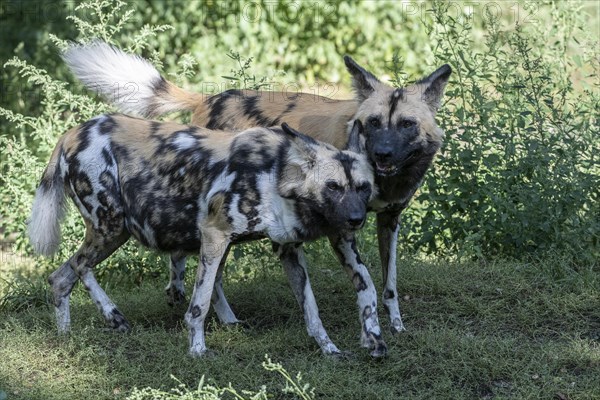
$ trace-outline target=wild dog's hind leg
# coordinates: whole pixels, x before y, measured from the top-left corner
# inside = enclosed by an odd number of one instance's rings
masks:
[[[221,231],[213,228],[207,228],[202,231],[201,248],[199,258],[199,263],[195,283],[188,310],[185,315],[185,320],[189,330],[189,352],[191,356],[198,357],[204,354],[207,350],[205,342],[204,327],[205,319],[209,309],[216,276],[222,259],[229,245],[229,241]]]
[[[369,273],[366,267],[361,260],[357,250],[355,238],[353,234],[348,234],[329,237],[330,242],[338,258],[354,285],[357,293],[360,319],[362,327],[361,334],[361,345],[369,349],[372,357],[382,357],[386,355],[387,351],[387,347],[382,337],[377,314],[377,297],[375,288]]]
[[[312,337],[316,340],[321,349],[324,354],[341,354],[341,352],[331,340],[326,332],[319,315],[318,309],[308,276],[307,266],[302,247],[302,243],[296,244],[291,243],[281,245],[274,243],[273,248],[275,252],[279,257],[283,265],[294,294],[299,304],[303,311],[308,333]]]
[[[184,253],[174,252],[171,253],[169,262],[170,266],[170,279],[169,283],[165,289],[168,297],[168,302],[171,306],[185,302],[185,289],[184,285],[186,262],[186,256]]]
[[[65,333],[69,331],[71,319],[70,318],[70,295],[74,286],[78,279],[77,275],[71,266],[70,260],[61,265],[62,266],[52,273],[48,279],[48,282],[51,286],[53,294],[53,302],[55,307],[55,311],[57,326],[59,333]]]
[[[77,280],[81,279],[82,283],[105,318],[113,328],[122,331],[129,329],[129,325],[122,315],[98,284],[91,269],[110,255],[128,239],[129,234],[124,232],[114,238],[107,240],[98,237],[88,228],[84,243],[74,255],[58,269],[50,275],[48,281],[51,286],[53,294],[58,331],[65,334],[70,328],[70,295]]]
[[[231,325],[240,323],[241,321],[237,319],[226,299],[223,287],[223,272],[228,254],[231,246],[228,246],[223,255],[218,269],[215,281],[214,288],[212,295],[212,304],[219,319],[223,324]]]
[[[171,306],[185,302],[185,289],[184,285],[186,265],[186,256],[182,253],[175,252],[170,254],[170,279],[169,283],[165,289],[168,297],[168,302]],[[224,267],[229,250],[228,248],[220,264],[216,277],[215,284],[212,296],[212,303],[215,311],[220,321],[225,324],[236,324],[241,322],[235,315],[227,301],[223,288],[222,277]]]
[[[109,325],[114,329],[118,331],[127,331],[131,328],[125,318],[98,283],[93,273],[92,269],[109,256],[117,249],[126,242],[130,235],[126,230],[115,236],[104,236],[88,227],[84,243],[78,251],[69,261],[71,266],[79,278],[95,304],[102,314]]]
[[[385,309],[388,313],[391,325],[390,328],[393,333],[397,333],[405,330],[400,311],[397,287],[397,268],[396,264],[397,244],[399,225],[398,221],[400,212],[392,211],[394,212],[383,212],[377,214],[377,233],[380,257],[382,265],[383,279],[384,289],[382,295],[382,299]]]

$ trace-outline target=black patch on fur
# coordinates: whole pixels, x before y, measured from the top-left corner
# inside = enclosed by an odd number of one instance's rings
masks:
[[[151,121],[150,124],[150,129],[149,136],[154,137],[155,137],[161,126],[161,123],[157,121]]]
[[[289,102],[286,107],[282,114],[282,115],[286,115],[292,111],[297,107],[297,101],[296,101],[299,96],[300,95],[296,94],[287,98]]]
[[[108,134],[112,132],[116,125],[116,123],[114,119],[110,116],[106,115],[103,120],[100,124],[99,126],[99,130],[100,134],[104,135]]]
[[[91,182],[87,174],[83,172],[79,171],[74,171],[70,167],[70,180],[73,186],[74,190],[73,196],[76,196],[80,202],[84,207],[88,213],[91,213],[94,207],[85,199],[89,196],[93,194],[93,187]]]
[[[112,173],[108,172],[109,171],[106,171],[102,172],[99,178],[99,182],[103,185],[102,186],[113,193],[117,193],[118,191],[117,183],[115,178]]]
[[[98,200],[101,205],[106,208],[107,207],[109,206],[108,201],[108,197],[106,192],[104,191],[102,191],[97,194],[97,196]]]
[[[272,120],[265,116],[262,112],[258,107],[259,96],[247,96],[242,100],[244,112],[248,117],[252,117],[256,122],[257,126],[266,127],[276,125],[275,121]]]
[[[115,165],[114,164],[113,158],[112,156],[106,147],[102,149],[102,154],[104,161],[108,167]]]
[[[198,318],[201,314],[201,310],[199,306],[195,305],[194,307],[193,305],[191,312],[192,318]]]
[[[403,100],[404,98],[404,94],[403,89],[395,89],[392,94],[390,100],[389,104],[390,104],[389,118],[388,125],[390,129],[392,128],[392,124],[391,120],[397,106],[398,101]]]
[[[75,153],[75,154],[80,152],[84,150],[89,146],[90,142],[90,131],[98,122],[98,118],[87,121],[80,125],[78,136],[79,136],[79,144]]]
[[[362,276],[359,272],[355,272],[353,276],[352,280],[354,284],[356,291],[359,292],[367,289],[367,286]]]
[[[282,119],[297,107],[297,98],[299,98],[299,94],[294,94],[294,95],[287,97],[288,105],[287,103],[286,107],[282,113],[273,120],[271,126],[275,126],[280,124]]]
[[[357,249],[355,240],[352,240],[351,243],[351,248],[356,258],[356,262],[359,264],[363,265],[363,263],[360,257],[360,255]]]
[[[207,124],[206,123],[206,128],[211,129],[225,129],[227,123],[220,121],[228,101],[236,97],[242,97],[242,92],[233,88],[222,93],[213,96],[209,98],[207,102],[209,106],[209,120]]]
[[[393,291],[388,289],[387,288],[384,292],[383,297],[386,300],[393,299],[395,296]]]
[[[354,157],[343,152],[339,152],[333,157],[341,163],[349,183],[349,187],[353,187],[354,183],[352,175],[352,169],[353,163],[357,161]]]
[[[130,160],[131,158],[129,151],[126,147],[119,145],[115,143],[111,143],[111,148],[118,162],[125,162]]]

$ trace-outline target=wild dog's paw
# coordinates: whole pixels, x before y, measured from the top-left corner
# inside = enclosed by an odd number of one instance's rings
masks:
[[[346,361],[354,359],[356,359],[356,357],[354,353],[350,351],[339,351],[334,353],[326,354],[326,356],[332,359],[340,361]]]
[[[370,356],[374,358],[382,358],[387,356],[387,345],[382,341],[377,343],[373,349],[369,352]]]
[[[118,309],[114,308],[111,312],[109,316],[107,317],[107,321],[113,330],[120,332],[130,332],[131,328],[128,322],[121,312]]]
[[[371,332],[369,333],[363,333],[361,336],[361,346],[365,348],[369,349],[369,354],[374,358],[379,358],[387,356],[387,346],[381,336]]]
[[[210,359],[215,358],[219,355],[216,351],[205,348],[203,349],[192,349],[194,348],[190,349],[188,353],[190,357],[195,358],[199,358]]]
[[[393,334],[397,334],[403,331],[406,331],[406,329],[401,319],[397,318],[395,318],[392,322],[390,328],[391,333]]]
[[[174,306],[184,304],[186,301],[186,297],[184,292],[173,286],[172,286],[165,288],[165,291],[167,295],[167,301],[169,305],[169,306],[174,307]]]

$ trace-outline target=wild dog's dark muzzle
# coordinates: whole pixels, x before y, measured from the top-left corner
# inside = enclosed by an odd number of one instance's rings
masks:
[[[376,173],[380,175],[390,175],[394,173],[397,167],[394,164],[394,156],[392,147],[387,145],[383,145],[381,146],[377,146],[373,151],[373,157],[375,165]]]
[[[367,143],[367,150],[370,158],[374,166],[375,171],[377,175],[387,176],[394,175],[397,171],[397,160],[398,156],[397,152],[399,147],[397,133],[389,129],[373,130],[369,133]]]
[[[347,229],[354,230],[360,229],[364,225],[366,218],[366,204],[364,200],[360,198],[360,196],[354,193],[350,195],[347,195],[345,201],[340,205],[342,209],[346,210],[345,215]]]
[[[375,165],[375,172],[379,175],[394,175],[397,171],[397,167],[395,164],[394,149],[389,145],[382,145],[374,148],[371,158]]]
[[[348,218],[347,222],[349,226],[349,227],[357,229],[361,227],[365,220],[365,215],[366,214],[357,212],[352,214],[348,217]]]

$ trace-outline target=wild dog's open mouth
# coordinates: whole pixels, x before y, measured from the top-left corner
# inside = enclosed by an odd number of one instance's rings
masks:
[[[396,174],[398,168],[394,165],[389,165],[378,162],[375,163],[376,169],[376,173],[379,175],[386,176],[390,176]]]

